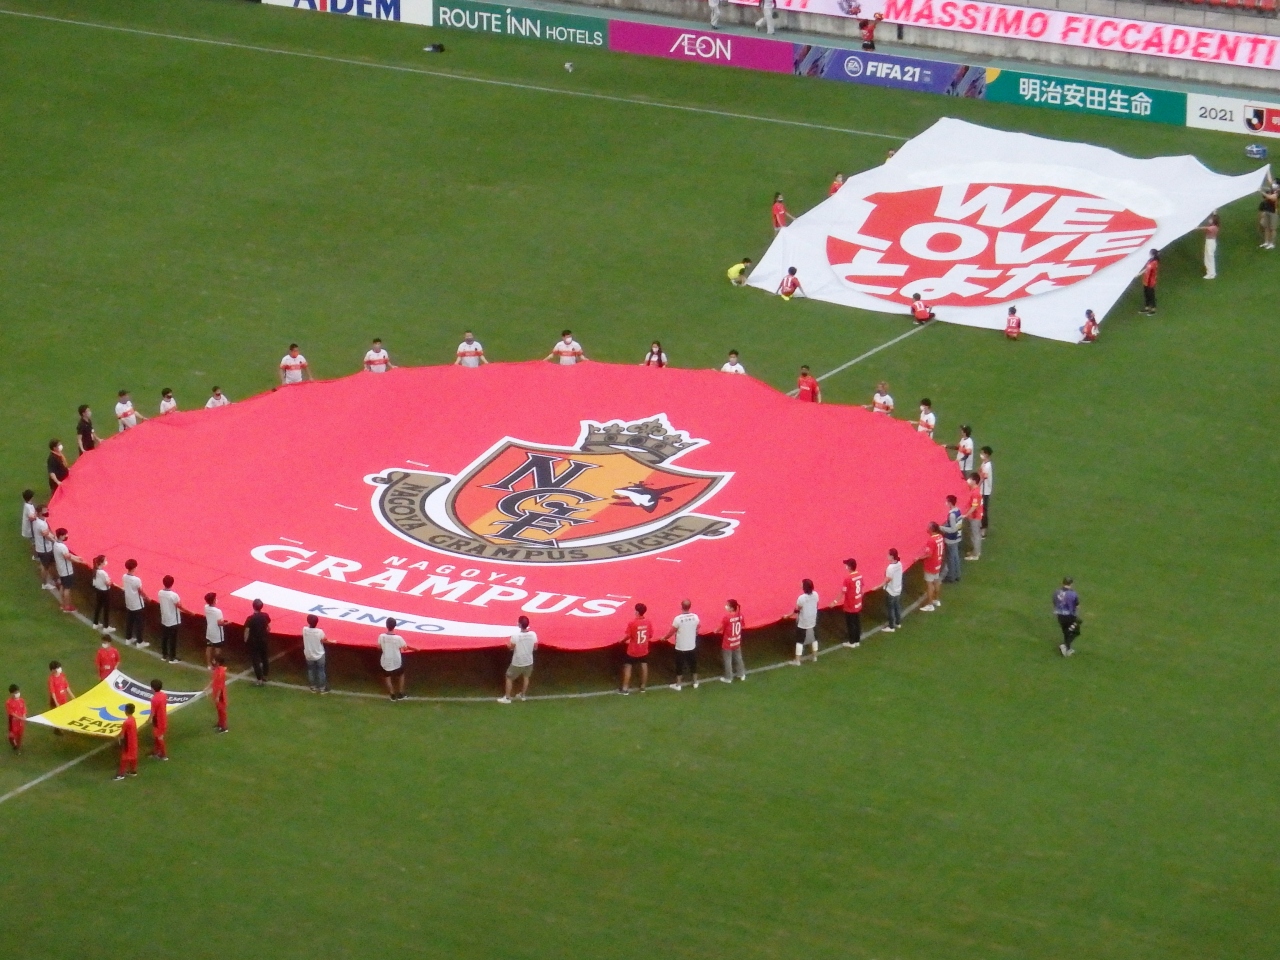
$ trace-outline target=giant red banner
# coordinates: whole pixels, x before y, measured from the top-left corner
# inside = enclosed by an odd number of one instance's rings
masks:
[[[372,646],[386,617],[396,617],[414,649],[456,649],[501,645],[523,612],[548,646],[583,650],[618,642],[634,602],[645,601],[656,620],[669,619],[689,597],[707,625],[717,625],[725,599],[739,599],[751,627],[777,621],[791,611],[802,577],[813,577],[825,599],[833,599],[848,555],[862,561],[869,589],[881,585],[887,550],[896,546],[908,562],[922,553],[928,522],[943,515],[943,498],[963,486],[942,449],[904,423],[857,408],[800,403],[747,376],[588,363],[573,368],[537,363],[409,369],[285,387],[227,407],[172,414],[148,421],[80,458],[51,506],[55,524],[69,528],[71,546],[81,557],[106,553],[118,571],[130,557],[153,598],[165,574],[173,575],[185,609],[198,615],[210,590],[229,619],[242,623],[254,599],[263,599],[277,632],[296,635],[313,612],[333,642]]]

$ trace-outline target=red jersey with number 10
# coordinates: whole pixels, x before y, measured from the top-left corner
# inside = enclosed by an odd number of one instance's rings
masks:
[[[627,626],[626,635],[627,639],[626,646],[627,655],[633,657],[643,657],[647,655],[649,641],[653,634],[653,626],[649,620],[642,618],[637,618]]]
[[[740,611],[728,614],[723,618],[721,630],[722,636],[722,649],[735,649],[741,646],[741,638],[743,627],[743,618]]]

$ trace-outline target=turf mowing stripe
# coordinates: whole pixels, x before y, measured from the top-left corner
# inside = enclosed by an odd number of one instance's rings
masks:
[[[937,321],[915,326],[906,332],[876,347],[817,377],[817,381],[823,381],[853,366],[927,328],[934,325]],[[794,397],[798,395],[798,389],[793,389],[787,394]]]
[[[526,91],[556,94],[582,98],[774,124],[905,142],[909,138],[890,134],[779,118],[762,116],[635,98],[559,88],[404,66],[393,65],[248,44],[165,33],[31,13],[0,9],[0,14],[56,23],[88,27],[150,37],[175,40],[248,51],[280,55],[482,84]]]

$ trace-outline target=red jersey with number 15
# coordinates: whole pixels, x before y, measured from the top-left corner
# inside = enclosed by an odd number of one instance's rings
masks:
[[[629,657],[643,657],[647,655],[649,642],[653,634],[653,627],[650,621],[644,618],[636,618],[626,627],[626,652]]]
[[[741,638],[743,627],[743,615],[739,611],[727,615],[723,618],[721,627],[722,639],[722,649],[735,649],[741,647]]]

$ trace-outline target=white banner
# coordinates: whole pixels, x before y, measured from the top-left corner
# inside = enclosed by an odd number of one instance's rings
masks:
[[[1280,137],[1280,103],[1270,103],[1189,93],[1187,99],[1186,127],[1216,130],[1253,136]]]
[[[1230,31],[987,2],[960,0],[775,0],[778,9],[859,19],[882,14],[887,22],[975,34],[1030,40],[1100,50],[1135,53],[1221,64],[1280,70],[1280,38]],[[756,6],[760,0],[733,0]]]
[[[1214,174],[1190,156],[1137,160],[1098,147],[994,130],[945,117],[901,148],[889,162],[848,179],[840,191],[780,231],[748,283],[772,293],[793,265],[806,296],[862,309],[909,316],[913,293],[930,303],[941,321],[1002,330],[1009,306],[1017,306],[1024,332],[1063,341],[1078,342],[1086,308],[1102,318],[1141,270],[1151,248],[1163,248],[1196,227],[1212,211],[1259,189],[1268,168],[1235,178]]]

